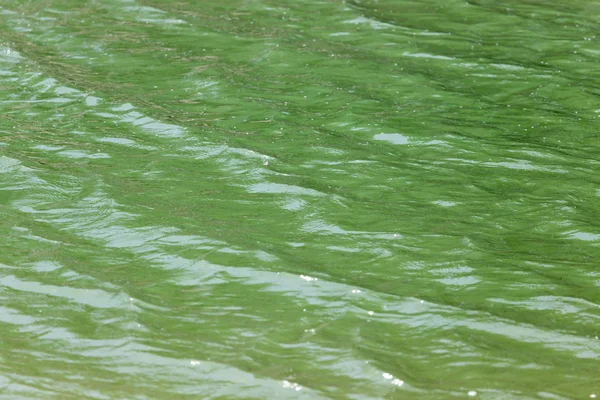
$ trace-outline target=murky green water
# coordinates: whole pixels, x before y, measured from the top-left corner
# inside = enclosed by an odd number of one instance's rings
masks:
[[[600,351],[600,71],[599,2],[398,0],[310,1],[287,0],[167,1],[3,0],[0,10],[0,393],[1,399],[461,399],[588,399],[600,394],[599,363]]]

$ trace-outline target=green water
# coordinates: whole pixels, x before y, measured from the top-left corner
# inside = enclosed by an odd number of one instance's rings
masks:
[[[600,3],[586,1],[304,0],[153,1],[149,0],[3,0],[0,15],[0,399],[586,399],[600,396],[600,133]]]

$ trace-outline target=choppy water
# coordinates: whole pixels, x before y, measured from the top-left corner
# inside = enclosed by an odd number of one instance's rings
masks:
[[[205,399],[582,399],[600,396],[600,173],[600,82],[599,3],[592,2],[391,0],[367,1],[230,0],[226,1],[3,0],[0,11],[0,397],[4,399],[163,399],[176,398]]]

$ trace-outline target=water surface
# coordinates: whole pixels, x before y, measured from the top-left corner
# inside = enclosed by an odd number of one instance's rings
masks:
[[[590,2],[390,0],[335,1],[239,0],[222,1],[82,0],[3,1],[0,14],[0,398],[189,399],[584,399],[600,395],[598,360],[600,353],[600,223],[599,46],[597,37],[600,5]]]

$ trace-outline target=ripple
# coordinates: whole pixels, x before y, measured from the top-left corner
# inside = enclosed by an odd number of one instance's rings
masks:
[[[61,297],[77,303],[99,308],[119,308],[128,303],[128,297],[124,294],[111,294],[104,291],[93,289],[80,289],[71,287],[63,286],[45,285],[38,282],[19,279],[13,275],[0,276],[0,284],[5,287],[15,290],[41,294],[57,297]]]

